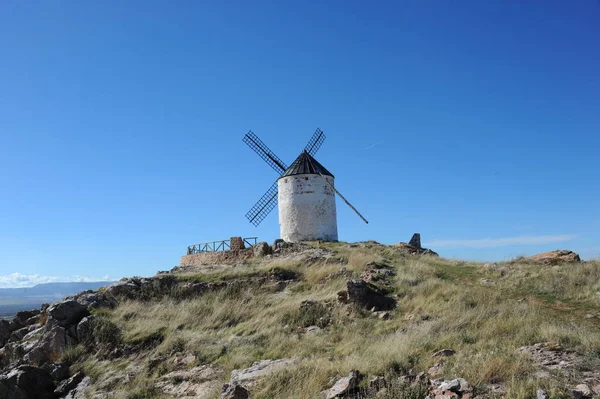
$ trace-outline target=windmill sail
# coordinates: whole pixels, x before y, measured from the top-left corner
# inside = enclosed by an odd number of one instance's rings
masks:
[[[243,138],[243,142],[245,143],[253,150],[270,166],[276,171],[280,174],[284,173],[288,166],[276,155],[250,130]]]
[[[278,185],[276,181],[269,189],[250,210],[246,215],[246,217],[254,226],[258,226],[271,211],[277,206]]]

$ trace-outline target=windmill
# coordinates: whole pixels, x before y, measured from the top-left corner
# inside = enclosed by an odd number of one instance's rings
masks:
[[[368,222],[346,199],[334,186],[334,176],[323,166],[314,157],[325,139],[325,134],[318,128],[301,153],[289,167],[275,154],[250,130],[242,140],[253,150],[272,168],[278,173],[279,177],[245,216],[253,225],[258,226],[273,209],[279,204],[279,214],[280,234],[282,239],[288,242],[311,241],[315,240],[332,241],[338,241],[335,193],[367,224]]]

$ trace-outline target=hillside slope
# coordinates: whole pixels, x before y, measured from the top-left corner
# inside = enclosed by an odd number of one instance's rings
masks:
[[[481,397],[532,398],[541,393],[547,397],[589,397],[600,394],[600,262],[566,263],[550,266],[523,259],[493,265],[410,254],[406,246],[391,246],[370,243],[316,243],[292,247],[287,251],[232,264],[202,268],[178,268],[150,279],[132,278],[92,294],[81,295],[36,314],[21,316],[23,337],[3,339],[0,324],[0,364],[14,374],[40,373],[49,391],[62,381],[53,397],[92,398],[220,398],[222,388],[226,398],[265,398],[377,397],[382,398],[462,398]],[[6,374],[0,377],[0,397],[23,387],[10,383]],[[41,366],[42,371],[14,367],[25,362]]]

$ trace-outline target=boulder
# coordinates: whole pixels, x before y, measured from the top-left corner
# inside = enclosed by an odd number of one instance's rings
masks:
[[[140,289],[139,285],[132,282],[126,281],[121,281],[110,285],[106,288],[106,292],[111,296],[117,298],[121,297],[130,298],[134,298],[136,294]]]
[[[78,386],[85,376],[83,372],[79,371],[69,378],[61,382],[55,390],[54,393],[58,396],[63,396],[70,392]]]
[[[549,265],[556,265],[562,263],[573,263],[580,262],[581,260],[578,254],[572,251],[566,250],[556,250],[531,256],[528,259],[544,264]]]
[[[241,385],[233,384],[224,384],[222,390],[220,399],[249,399],[249,391]]]
[[[28,311],[21,311],[16,313],[12,320],[13,327],[13,331],[24,327],[30,324],[28,321],[39,314],[41,312],[38,310],[32,310]]]
[[[74,338],[68,335],[64,327],[55,326],[50,330],[45,332],[39,341],[36,342],[23,358],[26,361],[33,364],[42,364],[46,362],[51,358],[61,355],[68,347],[77,345],[77,343]]]
[[[49,306],[46,312],[48,316],[46,327],[47,329],[51,329],[55,326],[66,327],[66,328],[78,324],[80,320],[89,314],[87,307],[74,300],[66,300],[66,301],[55,303]]]
[[[325,399],[332,399],[342,397],[346,397],[355,390],[358,385],[360,381],[360,374],[358,370],[353,370],[348,376],[340,379],[328,390],[324,392]]]
[[[234,370],[231,373],[231,380],[230,384],[234,385],[238,384],[242,384],[249,387],[255,381],[282,369],[294,363],[297,360],[293,358],[287,358],[289,359],[266,360],[254,362],[250,368]]]
[[[83,318],[78,324],[76,328],[76,335],[79,342],[87,346],[93,344],[94,340],[94,326],[95,316],[91,315]]]
[[[68,377],[69,371],[69,367],[68,363],[64,362],[57,363],[47,363],[39,367],[49,373],[54,381],[61,381]]]
[[[255,257],[263,257],[272,253],[272,249],[271,248],[266,242],[258,242],[253,248],[253,252]]]
[[[0,375],[0,398],[7,399],[27,399],[31,398],[46,399],[54,398],[54,391],[55,387],[52,378],[48,372],[40,368],[27,365],[22,365]]]
[[[387,296],[383,293],[375,286],[363,280],[349,280],[347,283],[347,301],[369,309],[375,308],[377,310],[386,310],[394,308],[397,302],[392,298]]]

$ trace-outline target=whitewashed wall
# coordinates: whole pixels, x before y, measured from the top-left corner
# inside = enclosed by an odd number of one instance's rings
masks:
[[[304,174],[284,177],[278,180],[278,203],[280,230],[281,238],[288,242],[313,241],[311,240],[338,241],[335,196],[335,192],[326,179],[333,184],[334,180],[332,176],[322,176],[314,174]]]

